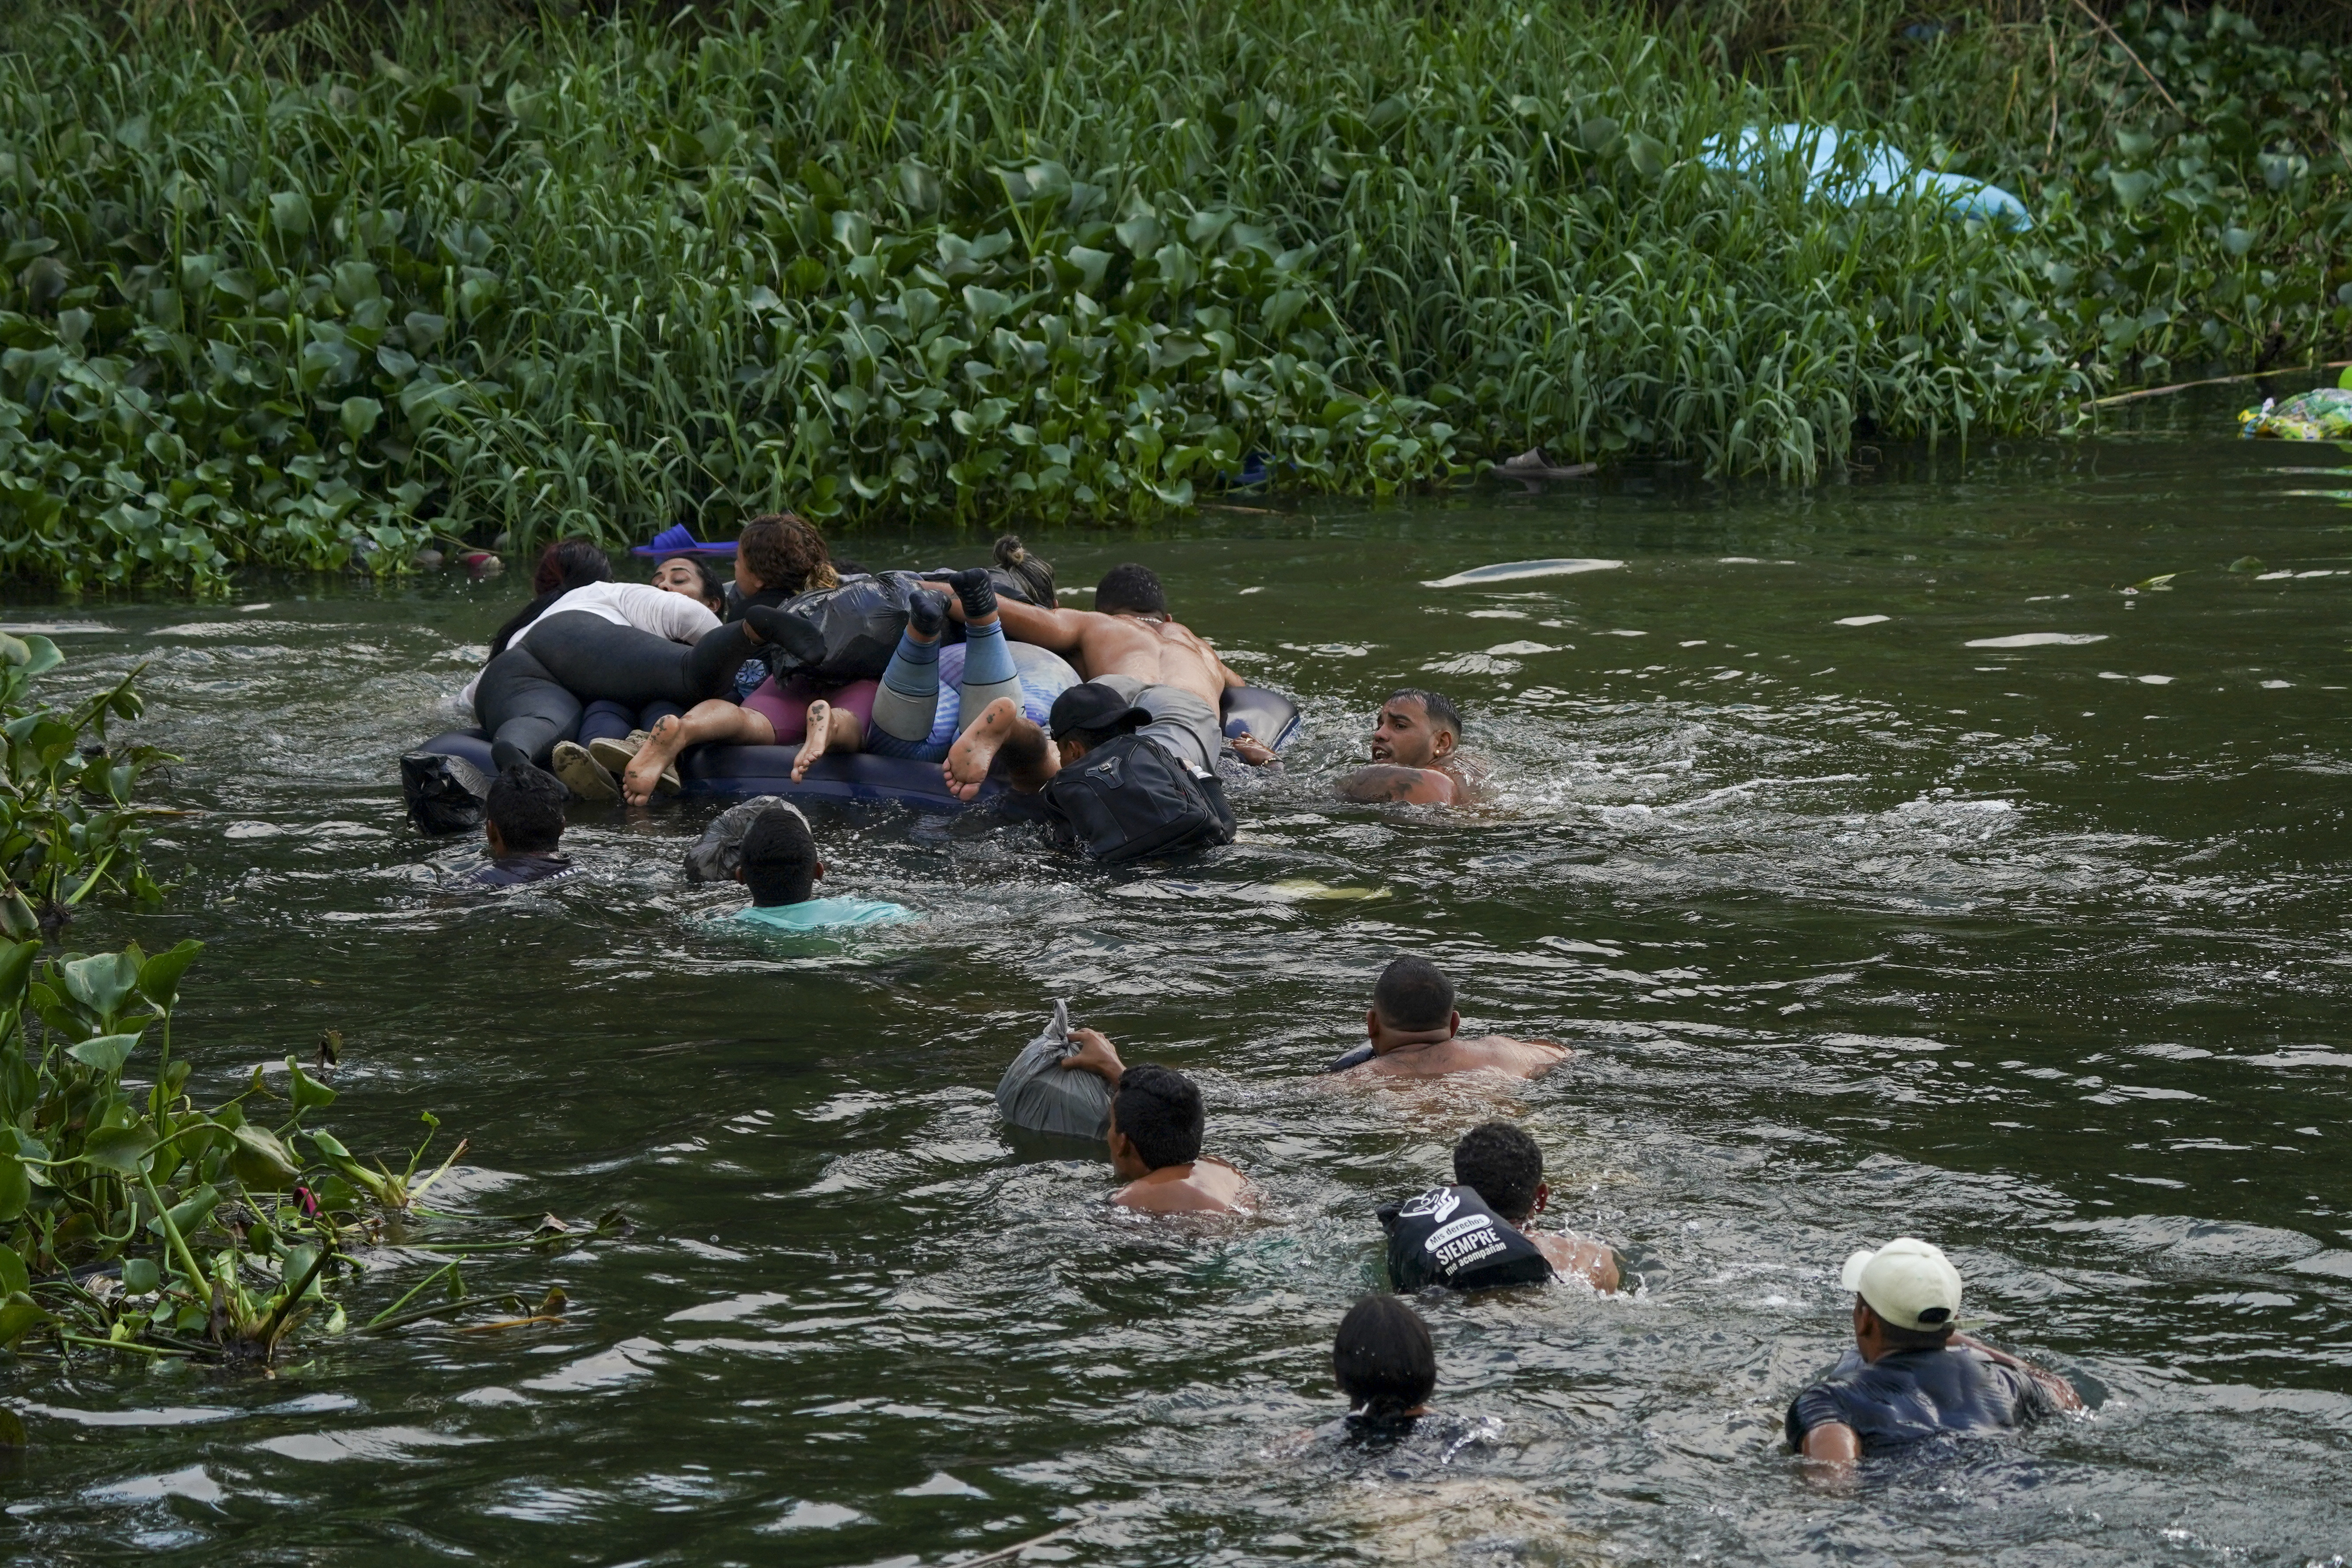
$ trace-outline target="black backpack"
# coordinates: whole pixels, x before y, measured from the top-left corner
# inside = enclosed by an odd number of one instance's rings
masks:
[[[1114,863],[1181,854],[1230,843],[1236,830],[1233,815],[1217,777],[1194,769],[1150,739],[1133,733],[1118,735],[1060,771],[1042,793],[1069,844],[1097,861]]]
[[[1376,1211],[1388,1237],[1388,1265],[1394,1288],[1408,1292],[1433,1285],[1465,1290],[1549,1281],[1555,1270],[1533,1240],[1497,1216],[1471,1187],[1443,1185]]]

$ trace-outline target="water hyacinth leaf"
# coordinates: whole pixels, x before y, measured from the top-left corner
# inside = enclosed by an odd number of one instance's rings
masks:
[[[132,1053],[142,1037],[143,1031],[94,1037],[67,1047],[67,1055],[91,1067],[103,1074],[111,1075],[119,1073]]]
[[[157,1140],[143,1124],[131,1127],[106,1129],[91,1134],[86,1142],[80,1158],[92,1167],[128,1176],[136,1175],[143,1169]]]
[[[26,1167],[20,1159],[12,1154],[0,1154],[0,1224],[11,1223],[21,1215],[29,1203],[32,1190],[30,1177]]]
[[[122,1266],[121,1281],[123,1290],[126,1295],[140,1296],[152,1293],[160,1289],[162,1281],[161,1269],[156,1260],[151,1258],[139,1257],[125,1259]]]
[[[23,1291],[11,1292],[0,1304],[0,1344],[13,1350],[32,1329],[56,1320]],[[16,1431],[21,1432],[21,1422],[17,1422]]]
[[[158,1009],[169,1011],[176,1003],[181,978],[205,944],[194,940],[185,940],[164,952],[148,959],[140,966],[136,984],[139,994]],[[0,988],[0,999],[5,996],[5,988]]]
[[[310,198],[299,191],[273,193],[268,200],[271,225],[279,233],[290,236],[301,236],[309,234],[312,226],[312,213]]]
[[[286,1059],[291,1080],[289,1097],[298,1113],[332,1104],[338,1097],[337,1091],[311,1078],[301,1067],[296,1058],[289,1056]]]
[[[184,1237],[191,1234],[206,1221],[220,1201],[220,1194],[213,1185],[206,1184],[180,1202],[172,1205],[167,1212],[173,1226]],[[149,1222],[148,1231],[160,1236],[165,1234],[161,1216]]]
[[[67,994],[101,1020],[115,1017],[123,1004],[137,991],[142,964],[129,953],[107,953],[74,960],[59,965],[57,970]]]
[[[233,1129],[229,1160],[232,1173],[246,1186],[264,1191],[282,1191],[291,1187],[299,1176],[299,1168],[282,1142],[270,1131],[248,1123]]]
[[[21,1003],[34,964],[41,951],[42,943],[37,939],[0,945],[0,1008],[14,1007]]]
[[[1663,174],[1671,160],[1670,151],[1664,142],[1649,135],[1638,132],[1630,133],[1624,139],[1624,152],[1628,163],[1643,178],[1654,180]]]
[[[6,1245],[0,1245],[0,1297],[29,1290],[29,1272],[21,1254]]]
[[[353,396],[344,400],[340,406],[339,419],[344,432],[355,445],[372,432],[383,415],[383,405],[377,399],[366,396]]]

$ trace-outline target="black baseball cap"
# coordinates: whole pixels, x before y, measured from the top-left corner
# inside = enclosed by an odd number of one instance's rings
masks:
[[[1130,731],[1153,721],[1148,710],[1130,704],[1112,688],[1097,682],[1085,682],[1066,689],[1056,697],[1050,711],[1047,729],[1056,741],[1076,730]]]

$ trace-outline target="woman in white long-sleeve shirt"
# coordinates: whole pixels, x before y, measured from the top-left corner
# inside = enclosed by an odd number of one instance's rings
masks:
[[[556,743],[575,734],[585,702],[606,699],[634,709],[658,701],[690,706],[728,689],[737,669],[763,640],[814,640],[814,652],[822,652],[822,640],[813,627],[771,609],[757,607],[741,621],[724,625],[695,597],[648,585],[604,581],[571,588],[521,626],[468,689],[481,725],[491,733],[494,763],[501,769],[520,761],[545,766]]]

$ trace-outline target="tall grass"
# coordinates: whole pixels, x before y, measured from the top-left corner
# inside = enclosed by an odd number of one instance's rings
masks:
[[[68,12],[18,23],[0,78],[0,570],[79,587],[145,575],[205,584],[241,561],[396,568],[425,537],[640,536],[677,520],[714,531],[775,506],[831,518],[1130,517],[1188,503],[1261,454],[1278,486],[1376,491],[1440,481],[1533,444],[1561,458],[1654,452],[1801,482],[1843,457],[1859,430],[1927,437],[2068,427],[2086,395],[2176,363],[2298,353],[2352,333],[2343,93],[2331,70],[2228,24],[2125,18],[2123,34],[2177,79],[2175,115],[2103,36],[2049,17],[1935,38],[1891,89],[1817,60],[1761,82],[1727,73],[1706,33],[1576,0],[1438,9],[1402,0],[1143,0],[1120,9],[1046,0],[920,50],[803,0],[763,0],[686,21],[566,19],[467,53],[412,11],[366,69],[319,69],[320,33],[201,45],[158,30],[124,54]],[[2011,184],[2042,217],[2022,236],[1959,222],[1916,204],[1809,201],[1793,167],[1743,179],[1698,162],[1707,140],[1784,117],[1831,120]]]

